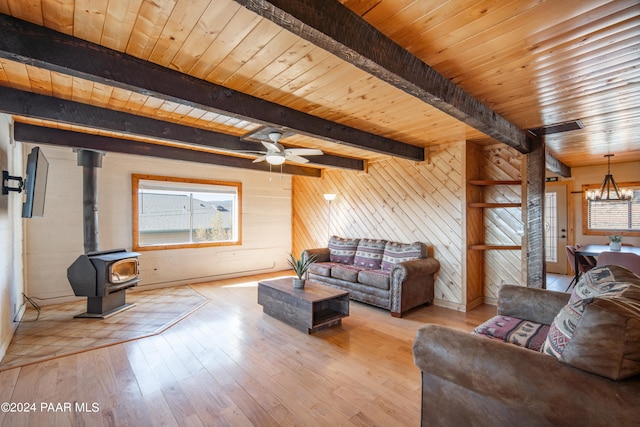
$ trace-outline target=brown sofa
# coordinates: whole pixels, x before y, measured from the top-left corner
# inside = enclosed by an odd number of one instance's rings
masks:
[[[572,294],[506,285],[498,292],[498,316],[475,329],[473,334],[430,323],[418,330],[413,346],[414,360],[422,372],[422,426],[431,426],[627,426],[638,425],[640,409],[640,278],[621,266],[598,267],[583,275]],[[541,352],[525,348],[542,343]],[[549,333],[541,340],[536,333]],[[513,320],[524,319],[519,327]],[[509,327],[512,333],[504,333]]]
[[[309,270],[307,279],[350,292],[348,298],[389,310],[392,316],[400,317],[410,309],[433,302],[435,274],[441,266],[437,260],[428,256],[428,248],[424,243],[416,242],[408,244],[377,239],[347,238],[332,236],[326,248],[306,249],[303,253],[303,257],[315,255],[316,259]]]

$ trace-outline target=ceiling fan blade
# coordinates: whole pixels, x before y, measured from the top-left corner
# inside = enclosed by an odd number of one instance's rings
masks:
[[[279,144],[265,141],[261,141],[262,145],[269,151],[275,151],[280,152],[282,147]]]
[[[309,160],[303,157],[301,157],[297,155],[291,154],[287,154],[286,156],[286,160],[294,163],[298,163],[303,164],[309,162]]]
[[[288,155],[290,154],[294,155],[307,156],[317,155],[321,155],[325,154],[321,150],[317,149],[299,148],[291,148],[289,149],[285,149],[285,153]]]
[[[267,154],[263,155],[255,159],[252,163],[256,163],[261,162],[266,160],[266,155]]]

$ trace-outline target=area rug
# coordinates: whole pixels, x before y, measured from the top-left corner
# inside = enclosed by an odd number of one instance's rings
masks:
[[[187,285],[161,289],[127,293],[127,301],[135,306],[104,319],[76,318],[73,317],[86,311],[86,300],[75,302],[43,306],[39,313],[32,306],[27,309],[0,365],[0,371],[63,356],[158,334],[210,301]]]

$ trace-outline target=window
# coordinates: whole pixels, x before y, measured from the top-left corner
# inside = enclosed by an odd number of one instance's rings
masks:
[[[133,193],[133,250],[146,250],[240,244],[241,183],[237,183],[143,175],[132,175]]]
[[[583,230],[584,234],[597,235],[607,235],[614,232],[632,236],[640,236],[640,183],[636,182],[632,183],[620,183],[617,187],[624,188],[633,188],[633,195],[630,200],[618,201],[599,201],[583,200]],[[583,185],[583,195],[587,190],[600,188],[598,185]]]
[[[558,262],[558,255],[557,250],[558,246],[557,242],[558,236],[557,193],[553,192],[547,192],[545,195],[544,216],[545,238],[545,247],[546,261],[552,263]]]

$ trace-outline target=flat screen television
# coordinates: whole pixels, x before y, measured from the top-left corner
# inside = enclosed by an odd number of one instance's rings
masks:
[[[27,161],[26,174],[24,186],[26,197],[22,207],[22,218],[42,217],[44,214],[44,210],[48,169],[49,164],[42,151],[39,147],[34,147],[28,156]]]

